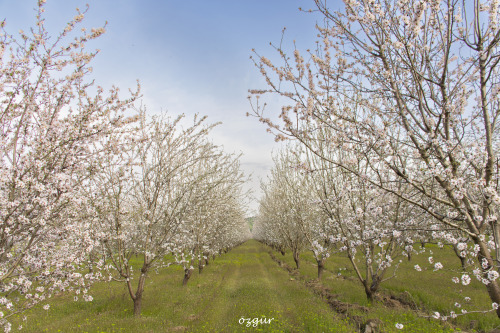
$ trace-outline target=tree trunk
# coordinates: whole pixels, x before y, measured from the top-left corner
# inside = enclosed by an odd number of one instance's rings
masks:
[[[202,273],[204,266],[204,261],[205,261],[202,257],[199,261],[198,265],[199,273],[200,274]]]
[[[185,286],[187,285],[189,279],[190,279],[192,272],[192,270],[188,268],[186,270],[185,268],[185,272],[182,285]]]
[[[374,299],[375,292],[371,290],[371,289],[366,283],[364,286],[366,296],[369,302],[372,303]]]
[[[500,260],[500,225],[497,220],[496,220],[491,223],[492,227],[495,244],[496,247],[495,252],[495,256],[497,261]]]
[[[88,267],[89,273],[93,273],[94,269],[93,270],[94,264],[96,260],[92,252],[90,253],[89,254]]]
[[[318,280],[321,280],[323,274],[324,268],[324,259],[320,259],[322,260],[317,260],[318,272]]]
[[[495,263],[493,259],[490,254],[489,250],[487,247],[486,243],[482,241],[477,238],[475,239],[473,238],[474,242],[479,245],[480,250],[477,257],[478,262],[482,268],[482,263],[483,259],[486,259],[488,263],[488,267],[482,269],[483,278],[488,279],[488,272],[491,267],[495,267]],[[493,302],[500,304],[500,287],[497,281],[491,281],[486,287],[491,300]],[[500,306],[496,311],[497,317],[500,318]]]
[[[363,284],[365,289],[365,293],[369,302],[373,302],[377,293],[378,289],[381,284],[383,277],[383,275],[385,271],[383,271],[380,275],[376,275],[372,276],[372,281],[370,285],[368,276],[367,279],[363,281]]]
[[[492,281],[494,282],[489,283],[486,287],[491,300],[496,303],[499,304],[500,304],[500,289],[498,284],[496,281]],[[497,317],[500,318],[500,306],[496,311]]]
[[[464,257],[460,256],[460,251],[458,249],[456,244],[453,244],[452,246],[454,251],[456,255],[460,260],[462,269],[465,271],[466,267],[467,259]]]
[[[141,275],[139,278],[139,280],[136,292],[133,298],[134,308],[134,316],[140,316],[141,312],[142,301],[142,297],[144,289],[147,269],[143,268],[141,271]]]
[[[134,307],[134,316],[140,316],[141,311],[142,299],[145,283],[146,278],[149,266],[146,262],[141,269],[141,274],[139,278],[137,288],[135,294],[132,287],[132,283],[130,279],[130,274],[129,267],[126,267],[127,274],[126,279],[127,288],[130,296],[133,301]]]
[[[281,249],[283,250],[280,250],[280,251],[283,257],[284,256],[285,256],[286,253],[285,250]]]
[[[136,298],[133,300],[134,306],[134,316],[140,316],[142,303],[142,293],[140,294],[136,294]]]
[[[299,252],[298,250],[294,250],[293,255],[294,260],[297,268],[298,270],[300,267],[300,263]]]

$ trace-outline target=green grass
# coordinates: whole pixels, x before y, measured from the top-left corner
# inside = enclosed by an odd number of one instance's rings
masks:
[[[300,279],[292,278],[288,272],[272,260],[268,252],[269,248],[255,241],[249,241],[219,257],[204,269],[200,276],[196,271],[186,287],[182,287],[183,270],[178,265],[161,270],[158,274],[152,272],[146,282],[142,314],[138,319],[133,316],[133,305],[123,283],[97,283],[92,289],[93,302],[73,302],[73,295],[61,295],[50,300],[50,310],[35,309],[28,314],[28,321],[24,322],[19,317],[13,325],[14,330],[20,323],[29,332],[254,332],[356,332],[356,324],[332,310],[322,299],[305,286],[306,281],[316,278],[317,270],[312,254],[306,252],[301,255]],[[371,319],[377,320],[379,329],[383,332],[425,332],[488,331],[500,326],[500,322],[494,314],[472,314],[445,322],[424,318],[423,314],[435,311],[448,312],[454,310],[454,303],[458,302],[468,309],[487,309],[491,303],[483,286],[475,280],[468,286],[456,286],[450,279],[458,274],[452,270],[416,272],[413,267],[417,264],[424,268],[430,266],[427,261],[431,250],[435,261],[440,261],[448,268],[459,270],[459,261],[450,249],[428,245],[425,254],[413,257],[411,261],[403,260],[397,272],[397,276],[381,285],[381,293],[387,295],[405,295],[417,304],[421,312],[417,312],[404,307],[388,307],[378,302],[369,303],[346,258],[339,254],[328,259],[322,282],[338,300],[367,307],[368,311],[350,310],[351,320],[355,315],[361,323]],[[241,318],[275,319],[269,324],[260,324],[254,327],[238,323]],[[288,252],[284,257],[277,252],[273,252],[276,257],[294,267],[293,257]],[[396,330],[396,322],[405,325],[403,330]],[[470,303],[462,302],[465,296],[471,297]],[[141,265],[139,259],[135,259],[137,268]]]
[[[443,313],[448,313],[452,310],[459,313],[461,309],[454,306],[457,301],[462,307],[471,310],[480,310],[491,309],[491,302],[484,286],[474,278],[470,285],[466,286],[454,284],[451,280],[454,276],[459,276],[460,262],[451,249],[446,247],[441,249],[434,245],[428,243],[425,254],[414,255],[410,261],[403,257],[395,277],[383,283],[380,292],[386,295],[402,295],[407,299],[414,302],[423,313],[430,313],[436,311]],[[338,295],[339,300],[369,307],[369,313],[356,313],[363,318],[377,318],[383,322],[383,332],[402,332],[395,328],[395,323],[402,323],[405,327],[404,332],[452,332],[460,329],[468,331],[487,331],[500,327],[500,321],[494,313],[473,313],[453,319],[448,319],[447,324],[431,319],[424,318],[408,308],[389,308],[377,302],[370,304],[367,299],[361,284],[358,280],[348,259],[341,255],[335,255],[328,259],[322,281],[323,285],[331,289],[331,293]],[[317,277],[317,267],[311,253],[305,252],[300,255],[301,261],[300,274],[306,279],[313,279]],[[428,262],[428,256],[433,256],[435,262],[442,262],[445,266],[445,270],[434,272]],[[291,253],[287,253],[284,257],[278,252],[273,252],[276,257],[285,262],[291,267],[295,266]],[[425,269],[421,272],[417,272],[413,267],[417,264]],[[471,298],[470,302],[463,301],[466,296]],[[342,277],[337,276],[340,272]]]
[[[73,302],[73,295],[58,296],[50,300],[50,310],[36,309],[29,313],[27,323],[20,318],[12,325],[14,329],[21,323],[27,332],[228,332],[262,331],[269,332],[353,332],[354,328],[348,320],[333,313],[327,304],[305,287],[300,281],[290,280],[289,275],[272,260],[267,252],[268,248],[255,241],[250,241],[218,258],[203,270],[201,275],[194,273],[187,287],[181,287],[183,272],[179,267],[170,267],[148,277],[144,295],[142,316],[138,318],[133,317],[133,306],[124,285],[116,282],[95,284],[92,289],[93,302]],[[247,327],[238,323],[241,317],[246,318],[275,318],[270,324],[260,324],[256,327]]]

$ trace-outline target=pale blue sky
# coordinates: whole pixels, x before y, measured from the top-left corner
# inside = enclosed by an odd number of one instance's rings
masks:
[[[259,196],[259,178],[266,176],[272,165],[271,152],[276,145],[273,138],[257,120],[244,116],[250,109],[247,90],[265,88],[265,83],[249,58],[253,47],[261,54],[273,59],[276,55],[268,42],[279,43],[282,29],[286,26],[285,45],[287,49],[293,49],[293,39],[303,49],[314,47],[316,21],[322,19],[316,14],[301,13],[298,8],[310,9],[315,5],[312,0],[129,0],[48,0],[46,7],[47,26],[54,32],[61,31],[69,19],[74,16],[76,7],[85,8],[86,2],[91,6],[82,25],[88,28],[101,26],[107,20],[107,33],[89,46],[102,50],[93,64],[96,82],[106,88],[114,84],[125,90],[135,87],[135,81],[139,79],[142,86],[143,102],[151,113],[158,112],[163,109],[174,115],[185,113],[188,117],[197,112],[208,117],[209,122],[224,122],[212,134],[215,143],[224,145],[228,152],[243,152],[242,163],[245,173],[253,173],[253,181],[247,185]],[[14,33],[21,29],[27,31],[34,21],[36,0],[0,0],[0,20],[6,19],[8,33]],[[280,105],[269,100],[271,107],[277,109]],[[255,200],[249,207],[254,211],[257,206]]]

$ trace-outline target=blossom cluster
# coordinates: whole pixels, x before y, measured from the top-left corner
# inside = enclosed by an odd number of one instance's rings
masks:
[[[308,173],[320,175],[315,181],[325,194],[319,201],[340,218],[330,219],[340,232],[331,236],[341,241],[340,249],[352,257],[363,255],[369,265],[377,262],[379,270],[391,264],[392,255],[383,253],[383,246],[397,239],[397,248],[405,249],[401,254],[411,256],[414,242],[436,242],[440,247],[449,246],[456,252],[462,269],[450,283],[469,285],[473,277],[484,284],[493,304],[500,304],[500,287],[498,282],[500,250],[500,226],[497,214],[500,202],[497,165],[500,139],[496,121],[500,113],[498,55],[498,17],[500,10],[498,1],[473,1],[474,11],[446,1],[424,0],[346,0],[344,10],[331,11],[326,2],[315,0],[318,11],[327,24],[318,27],[317,49],[307,51],[307,56],[295,46],[292,57],[282,46],[276,48],[281,58],[281,66],[257,55],[253,62],[265,77],[270,89],[250,91],[254,97],[277,93],[290,102],[284,105],[277,121],[273,121],[261,104],[252,103],[254,116],[265,121],[272,133],[297,140],[304,155],[315,155],[323,164],[309,160]],[[443,262],[429,262],[434,272],[450,268]],[[378,257],[372,257],[375,241],[380,248]],[[337,206],[335,202],[351,203]],[[416,266],[417,271],[427,268]]]

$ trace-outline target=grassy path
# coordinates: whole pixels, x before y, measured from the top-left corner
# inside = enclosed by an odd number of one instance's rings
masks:
[[[27,331],[34,332],[243,332],[252,331],[275,332],[354,332],[355,330],[348,321],[335,315],[327,304],[309,290],[300,282],[294,280],[270,258],[266,247],[255,241],[249,241],[224,255],[207,266],[202,274],[194,273],[187,287],[181,287],[183,272],[177,267],[171,267],[148,277],[144,296],[142,317],[134,318],[132,314],[132,304],[123,285],[119,283],[102,283],[94,286],[92,293],[94,301],[90,303],[74,302],[71,295],[57,297],[49,302],[51,307],[50,311],[36,310],[30,313],[28,321],[24,322],[20,319],[13,327],[22,324]],[[272,322],[255,325],[243,320],[255,318]]]
[[[219,260],[218,265],[224,264],[224,280],[218,288],[217,295],[210,304],[211,311],[205,311],[209,316],[203,316],[199,321],[201,325],[200,331],[229,332],[246,331],[246,323],[240,324],[240,318],[265,318],[269,319],[274,318],[270,324],[258,324],[259,330],[274,332],[300,332],[304,331],[315,332],[329,331],[338,332],[352,332],[353,328],[340,319],[335,320],[333,314],[326,304],[296,281],[290,280],[288,274],[279,268],[270,258],[264,247],[255,241],[251,241],[235,249]],[[247,330],[255,330],[256,328],[251,327]]]
[[[177,265],[150,274],[147,279],[141,317],[133,317],[133,306],[124,284],[116,282],[95,284],[91,290],[94,302],[73,301],[74,295],[67,294],[49,299],[50,311],[36,309],[30,312],[27,322],[20,317],[13,324],[14,331],[21,324],[26,332],[260,332],[357,332],[354,322],[363,323],[376,319],[379,330],[387,333],[406,332],[421,333],[434,332],[456,332],[458,327],[467,332],[489,331],[493,328],[500,328],[497,318],[492,314],[458,318],[452,323],[431,320],[406,307],[385,305],[378,302],[368,303],[359,284],[347,268],[346,258],[338,256],[332,258],[320,286],[328,288],[330,294],[347,306],[349,320],[333,311],[326,302],[306,287],[304,281],[312,280],[316,275],[316,267],[310,253],[304,253],[301,257],[302,263],[300,271],[293,271],[301,276],[301,280],[295,280],[270,257],[268,247],[252,240],[219,257],[205,268],[202,274],[194,272],[187,286],[182,287],[183,269]],[[451,281],[451,272],[440,272],[449,276],[438,276],[434,273],[415,275],[413,265],[417,263],[424,268],[426,257],[416,257],[410,262],[402,262],[397,279],[391,280],[385,284],[383,292],[388,295],[408,295],[423,309],[444,311],[461,295],[462,291],[453,289],[441,281]],[[437,259],[448,262],[455,260],[453,252],[433,248],[433,254]],[[471,294],[475,303],[486,304],[483,286],[478,292]],[[291,254],[284,256],[272,251],[277,258],[290,266],[294,266]],[[404,323],[404,330],[397,330],[395,323]],[[134,266],[141,267],[138,259]]]

